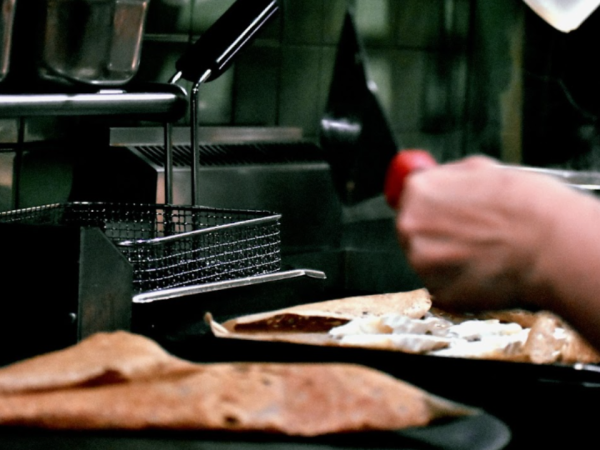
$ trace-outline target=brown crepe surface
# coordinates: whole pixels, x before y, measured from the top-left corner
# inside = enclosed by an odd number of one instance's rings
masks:
[[[5,396],[0,401],[0,424],[15,426],[30,426],[55,429],[163,429],[231,431],[257,431],[307,436],[344,432],[371,430],[388,430],[427,425],[436,418],[474,414],[475,410],[435,397],[385,374],[365,367],[345,364],[303,364],[234,363],[202,366],[192,373],[142,381],[85,388],[75,388],[43,393]]]
[[[277,331],[282,332],[327,332],[332,328],[343,324],[358,317],[379,316],[390,313],[398,313],[414,318],[421,318],[431,308],[431,299],[427,290],[420,289],[414,291],[350,297],[346,298],[305,304],[268,312],[249,315],[226,322],[222,325],[230,331],[245,332]]]
[[[411,385],[376,370],[352,364],[281,364],[259,363],[199,364],[178,360],[157,349],[155,343],[143,337],[123,332],[94,336],[73,347],[0,369],[0,377],[7,386],[20,386],[9,393],[0,394],[0,425],[82,430],[103,429],[137,430],[152,429],[235,431],[257,431],[307,436],[367,430],[387,430],[426,425],[438,418],[476,414],[476,410],[433,396]],[[111,368],[119,373],[135,375],[117,378],[95,377],[93,384],[72,381],[91,378],[85,374],[98,373],[98,361],[107,359],[108,353],[112,353]],[[130,371],[127,359],[132,356],[145,362],[141,371]],[[45,367],[51,368],[53,387],[46,381]],[[29,389],[18,382],[24,375],[29,381]],[[111,352],[106,349],[106,341],[113,343]],[[84,370],[82,360],[94,370]]]
[[[195,368],[193,364],[170,355],[153,341],[138,335],[119,331],[112,333],[98,333],[82,341],[78,345],[15,363],[0,370],[0,394],[59,389],[82,385],[89,385],[128,381],[188,371]]]

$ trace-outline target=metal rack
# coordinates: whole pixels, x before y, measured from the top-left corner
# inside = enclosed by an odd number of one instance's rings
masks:
[[[144,85],[140,90],[102,89],[95,92],[67,93],[36,93],[0,94],[0,118],[18,118],[17,141],[14,148],[15,154],[15,164],[18,168],[22,163],[23,154],[25,143],[25,120],[30,117],[53,116],[93,116],[132,117],[166,123],[175,122],[185,115],[188,103],[187,93],[182,87],[175,84],[165,84],[156,83]],[[15,200],[13,206],[17,208],[21,205]],[[19,177],[20,170],[15,170],[15,177]],[[13,184],[19,185],[18,178]]]
[[[88,227],[99,228],[124,255],[132,265],[134,291],[140,293],[240,278],[276,272],[281,268],[279,215],[264,211],[229,210],[196,206],[186,206],[74,202],[65,204],[46,205],[0,213],[0,223]]]

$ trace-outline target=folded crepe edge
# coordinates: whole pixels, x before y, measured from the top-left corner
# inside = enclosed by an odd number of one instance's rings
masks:
[[[379,316],[388,312],[398,312],[413,318],[420,318],[430,310],[432,304],[429,292],[424,288],[409,291],[355,296],[296,305],[279,309],[243,315],[223,322],[222,326],[231,332],[240,331],[255,332],[263,328],[273,328],[273,323],[287,331],[292,331],[293,324],[298,321],[314,319],[326,319],[328,323],[319,323],[319,331],[326,331],[330,328],[344,324],[357,317],[357,311],[361,311],[363,316],[368,315]],[[370,310],[362,304],[368,304],[372,309]],[[390,309],[391,305],[395,309]],[[399,312],[397,308],[401,308]]]
[[[392,401],[408,401],[411,406],[401,407],[398,414],[389,415],[378,425],[369,414],[356,423],[357,430],[384,430],[393,421],[412,420],[412,427],[426,417],[425,426],[438,419],[478,414],[480,410],[438,396],[378,369],[354,363],[275,363],[259,362],[251,363],[235,363],[192,364],[197,370],[136,379],[120,383],[108,383],[95,386],[79,385],[67,388],[60,386],[53,390],[11,393],[0,397],[0,422],[5,425],[66,429],[181,429],[236,431],[234,422],[228,429],[227,420],[230,403],[221,401],[238,392],[248,392],[248,387],[255,386],[260,392],[271,389],[275,402],[283,400],[280,407],[289,412],[298,406],[287,406],[286,396],[281,397],[279,385],[295,390],[304,385],[313,396],[330,391],[320,383],[306,382],[311,376],[329,384],[345,380],[355,380],[341,390],[334,389],[327,402],[329,414],[334,412],[340,393],[353,389],[351,384],[361,384],[353,403],[362,404],[361,396],[370,395],[369,408],[378,408],[372,411],[389,410]],[[313,435],[352,431],[355,415],[346,411],[339,417],[332,416],[333,431],[323,430]],[[222,406],[220,413],[225,421],[221,428],[210,428],[212,402],[218,400]],[[310,434],[310,430],[283,424],[281,430],[266,430],[290,434]],[[259,413],[258,422],[254,422],[254,431],[261,431],[261,405],[252,405],[248,413]],[[208,401],[200,410],[194,401],[190,404],[186,401],[194,391],[196,400]],[[270,388],[269,374],[278,374],[284,385],[277,384]],[[231,390],[230,377],[243,381],[237,388]],[[414,410],[417,415],[409,420],[402,410]],[[390,397],[371,396],[370,392],[389,392]],[[207,423],[197,420],[200,412],[208,414]],[[61,360],[62,353],[54,352],[46,357]],[[254,367],[254,376],[250,382],[247,377],[248,369]],[[241,407],[253,398],[241,398],[237,404]],[[345,431],[336,431],[335,427],[345,423]],[[116,333],[117,338],[127,337],[129,333]],[[308,372],[299,368],[314,365]],[[82,346],[77,344],[71,347],[81,351]],[[229,374],[229,378],[221,379],[222,373]],[[213,400],[206,400],[205,395],[213,396]],[[361,383],[363,378],[374,383]],[[157,416],[157,404],[162,406]],[[63,367],[68,373],[69,367]]]
[[[100,386],[93,388],[77,387],[73,389],[5,396],[0,404],[0,424],[51,429],[105,430],[112,429],[134,430],[151,429],[172,429],[243,432],[266,432],[293,435],[314,436],[349,432],[404,429],[433,425],[437,420],[471,416],[482,413],[480,409],[437,396],[419,387],[376,369],[352,363],[238,363],[207,364],[201,370],[175,377],[144,380],[136,383]],[[288,401],[281,387],[299,389],[303,386],[309,398],[325,394],[323,420],[311,425],[298,420],[273,422],[267,416],[302,417],[296,415],[304,400]],[[372,415],[346,409],[336,413],[335,399],[346,391],[352,399],[346,405],[363,405]],[[323,387],[340,381],[340,377],[349,381],[348,386],[323,392]],[[258,406],[252,399],[255,394],[252,385],[261,393]],[[351,386],[360,382],[362,386],[355,391]],[[382,422],[373,418],[383,412]],[[162,405],[159,415],[156,411],[156,404]],[[316,375],[321,383],[310,382]],[[386,396],[372,394],[386,391]],[[370,399],[364,406],[365,394]],[[236,379],[243,382],[237,388]],[[244,394],[236,399],[236,394]]]
[[[530,329],[529,336],[520,349],[507,351],[495,349],[480,355],[467,357],[474,359],[484,359],[511,362],[524,362],[538,364],[547,364],[558,363],[567,364],[600,362],[600,354],[586,340],[559,317],[546,311],[534,312],[518,309],[491,311],[465,315],[450,313],[433,306],[429,312],[457,323],[466,320],[484,320],[495,319],[504,322],[513,322]],[[210,313],[206,313],[205,319],[214,335],[221,338],[233,338],[260,341],[271,341],[303,344],[369,348],[410,353],[428,353],[411,351],[403,347],[381,344],[377,346],[344,344],[322,332],[318,333],[281,331],[281,332],[265,330],[261,332],[238,331],[234,328],[239,319],[232,319],[222,324],[216,322]],[[243,317],[253,320],[259,317],[276,317],[272,311]],[[554,332],[559,327],[564,328],[564,337],[557,337]],[[321,311],[313,317],[331,316],[331,313]]]
[[[67,389],[80,386],[91,386],[127,382],[154,377],[194,371],[198,365],[170,354],[154,341],[144,336],[119,330],[111,332],[98,332],[82,340],[78,343],[65,348],[34,356],[0,368],[0,395],[15,394],[15,393]],[[69,367],[69,372],[65,373],[64,367]],[[88,353],[90,358],[94,358],[92,362],[87,359]]]

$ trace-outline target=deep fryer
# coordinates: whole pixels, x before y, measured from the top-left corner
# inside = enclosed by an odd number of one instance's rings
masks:
[[[132,270],[119,270],[120,276],[130,275],[129,289],[118,293],[116,304],[131,307],[133,293],[170,289],[197,284],[242,278],[278,271],[280,267],[280,250],[279,215],[268,211],[227,210],[193,205],[175,206],[167,204],[122,204],[87,202],[70,202],[9,211],[1,214],[0,223],[4,230],[14,230],[19,233],[39,233],[42,237],[39,241],[60,244],[64,240],[51,238],[55,230],[66,230],[74,235],[75,251],[65,264],[77,273],[107,273],[101,266],[112,263],[98,254],[98,259],[83,267],[84,260],[77,258],[77,247],[85,248],[84,233],[88,230],[101,230],[102,239],[110,241]],[[91,93],[2,95],[0,115],[19,117],[49,113],[67,114],[144,115],[144,105],[153,98],[145,92],[132,96],[125,91],[100,91]],[[239,33],[234,42],[222,42],[219,38],[232,38],[231,33],[206,33],[219,41],[213,43],[218,49],[216,56],[227,56],[225,60],[218,58],[215,64],[201,70],[213,74],[213,80],[231,64],[233,58],[278,10],[277,1],[266,2],[238,0],[225,15],[233,21],[233,29],[224,19],[215,24],[218,28]],[[12,297],[44,301],[39,291],[44,285],[23,283],[23,278],[33,278],[49,259],[56,259],[57,246],[35,246],[30,239],[19,239],[16,246],[7,246],[6,260],[21,261],[11,266],[19,276],[9,279],[5,290]],[[50,323],[71,330],[74,326],[80,333],[68,332],[66,340],[54,343],[58,349],[92,332],[127,327],[121,322],[116,326],[102,320],[91,321],[90,329],[82,331],[83,317],[76,311],[81,292],[93,292],[97,281],[88,277],[78,278],[91,285],[77,287],[65,279],[63,289],[68,290],[67,311],[59,312],[60,320],[49,317]],[[34,331],[26,340],[23,335],[26,331],[7,316],[6,331],[21,336],[18,357],[25,357],[40,352],[39,343],[45,340]],[[150,116],[170,123],[174,116],[172,107],[181,104],[180,88],[173,79],[168,94],[158,111],[151,111]],[[32,320],[37,316],[43,324],[44,316],[41,308],[34,308],[28,313],[29,308],[19,302],[15,304],[19,315],[28,314]],[[28,254],[44,264],[31,266],[33,272],[27,270],[22,254]],[[119,315],[119,308],[109,305],[100,312],[106,315]],[[195,90],[210,78],[206,76],[195,83]],[[207,42],[192,49],[196,52],[202,52]],[[170,140],[168,131],[164,136],[167,147]],[[58,293],[54,287],[50,291],[54,298]],[[102,305],[90,304],[91,310]],[[56,270],[62,271],[63,265],[57,265]],[[247,14],[259,14],[259,18]]]
[[[267,273],[279,270],[280,256],[279,215],[268,212],[239,211],[199,207],[195,195],[190,206],[172,206],[172,178],[168,173],[172,172],[171,127],[168,120],[165,126],[165,151],[167,166],[165,179],[166,205],[111,204],[84,202],[62,205],[49,205],[7,212],[0,215],[0,221],[7,222],[87,226],[99,227],[121,249],[133,266],[135,292],[141,292],[171,288]],[[196,114],[199,85],[217,78],[229,67],[236,54],[249,43],[257,32],[279,9],[278,2],[273,0],[249,2],[238,0],[228,10],[177,63],[177,73],[169,84],[173,84],[180,78],[195,80],[191,103],[192,116],[191,139],[197,149]],[[192,172],[197,176],[192,176],[193,192],[197,190],[198,159],[196,156]]]

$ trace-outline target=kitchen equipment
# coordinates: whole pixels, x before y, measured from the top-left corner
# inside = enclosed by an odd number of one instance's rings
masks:
[[[25,183],[21,177],[25,171],[25,159],[29,157],[28,147],[25,143],[25,118],[41,116],[85,116],[135,117],[139,119],[167,121],[174,121],[183,116],[187,107],[187,94],[180,86],[156,84],[138,86],[137,90],[101,90],[97,92],[83,93],[46,93],[0,94],[0,118],[19,118],[17,140],[13,165],[10,195],[5,195],[7,204],[13,208],[22,208],[23,192],[21,188]],[[62,176],[54,182],[52,192],[62,181]],[[34,191],[39,191],[39,178],[36,179]],[[52,173],[52,167],[44,165],[46,173]],[[88,152],[93,145],[88,145]],[[34,201],[35,206],[41,204]]]
[[[149,117],[156,120],[157,114],[162,114],[164,122],[165,170],[164,182],[165,200],[169,204],[173,202],[172,185],[173,167],[171,130],[173,119],[180,117],[181,94],[186,92],[175,83],[182,77],[192,80],[196,73],[202,73],[201,79],[195,81],[191,103],[191,137],[193,148],[198,149],[197,122],[198,85],[217,78],[228,68],[237,54],[250,43],[260,28],[273,18],[279,7],[277,0],[259,0],[250,2],[238,0],[227,11],[203,36],[177,64],[177,72],[170,81],[169,85],[156,92],[127,92],[119,90],[102,90],[91,93],[54,93],[6,95],[0,96],[0,117],[24,117],[51,114],[65,115],[72,114],[106,114],[119,115],[137,113],[140,120]],[[193,204],[198,204],[198,181],[199,151],[195,150],[192,170]],[[69,18],[78,0],[62,0],[54,3],[48,8],[58,15],[58,3],[67,8]],[[128,19],[128,3],[124,0],[118,0],[118,8],[124,8],[122,20]],[[145,8],[146,2],[141,3],[134,0],[130,6],[137,12],[141,6]],[[107,0],[98,0],[93,3],[95,7],[107,8]],[[107,13],[105,9],[100,9],[93,14]],[[35,5],[39,7],[42,0],[38,0]],[[17,174],[21,170],[17,166]],[[15,197],[19,197],[18,191]]]
[[[123,90],[100,90],[95,92],[65,93],[44,93],[0,94],[0,118],[21,118],[45,116],[105,116],[118,117],[126,116],[140,119],[164,121],[176,121],[184,115],[188,105],[187,94],[184,89],[177,85],[156,83],[137,86],[135,89]]]
[[[15,13],[15,6],[16,0],[1,0],[0,5],[1,10],[0,19],[0,82],[5,78],[9,70],[12,41],[13,29]]]
[[[134,267],[134,290],[140,292],[173,288],[267,273],[280,269],[280,250],[279,215],[262,211],[223,210],[191,206],[116,204],[81,202],[73,202],[67,204],[49,205],[12,211],[1,214],[0,221],[26,223],[99,227],[119,247]],[[209,41],[206,45],[215,46],[220,50],[212,55],[218,59],[209,66],[199,68],[203,74],[197,85],[208,80],[213,70],[215,78],[230,65],[231,60],[278,9],[276,0],[267,2],[238,0],[228,11],[206,35],[215,36],[216,42]],[[190,58],[171,83],[197,68]],[[166,122],[165,133],[166,154],[170,157],[170,122]],[[202,52],[205,45],[195,45],[192,51]],[[166,190],[170,189],[171,177],[165,177]],[[196,135],[196,120],[191,125],[192,135]],[[221,41],[221,35],[234,41]]]
[[[130,330],[132,313],[132,267],[123,255],[99,229],[74,226],[64,227],[0,223],[0,241],[3,257],[0,263],[2,278],[2,313],[0,317],[0,340],[5,343],[0,350],[0,365],[72,345],[96,332],[105,332],[123,329]]]
[[[289,288],[280,284],[263,284],[261,292],[256,292],[256,287],[243,287],[230,293],[209,292],[196,301],[185,299],[134,306],[147,308],[145,331],[172,354],[198,362],[261,361],[286,362],[344,362],[371,366],[425,388],[433,393],[476,406],[497,417],[509,425],[517,448],[553,448],[559,441],[563,448],[586,447],[596,433],[595,416],[588,411],[600,400],[600,369],[594,365],[546,365],[409,354],[399,352],[353,348],[325,347],[285,343],[213,338],[201,318],[203,312],[210,311],[219,323],[233,317],[283,308],[297,304],[369,293],[395,292],[389,288],[378,288],[373,278],[373,268],[365,259],[356,264],[344,257],[339,263],[339,269],[328,269],[327,289],[323,291],[323,283],[312,282],[313,288],[306,290],[307,281],[303,279],[294,285],[293,295],[288,295]],[[396,272],[385,267],[377,254],[371,254],[376,263],[380,265],[380,274],[389,281],[396,278]],[[295,294],[295,289],[306,289],[301,295]],[[406,285],[399,290],[410,290]],[[470,441],[466,434],[464,443]]]
[[[340,245],[342,210],[332,179],[326,153],[315,143],[303,137],[301,130],[295,128],[275,127],[216,127],[198,127],[198,136],[201,165],[198,169],[199,204],[220,208],[277,211],[281,216],[281,242],[283,255],[326,248],[336,248]],[[64,190],[69,196],[58,196],[44,202],[83,201],[165,203],[165,151],[163,141],[163,132],[159,126],[138,128],[112,128],[110,134],[110,142],[101,148],[89,149],[73,164],[72,181]],[[172,130],[173,175],[172,182],[172,205],[191,205],[192,150],[188,127],[175,126]],[[36,191],[35,186],[40,180],[30,171],[42,164],[46,170],[60,170],[61,149],[48,147],[25,154],[20,201],[23,206],[35,205],[35,199],[27,194]],[[137,174],[134,182],[131,177],[131,172]]]
[[[46,2],[46,16],[43,45],[39,62],[39,72],[42,77],[50,79],[57,77],[80,83],[105,86],[121,85],[131,80],[138,69],[147,8],[150,0],[54,0]]]
[[[361,45],[351,12],[347,12],[339,44],[327,106],[321,122],[320,135],[320,146],[327,152],[335,185],[341,200],[348,207],[382,194],[387,167],[399,148],[374,92],[369,88],[370,84],[366,72],[366,55]],[[538,171],[557,178],[578,189],[594,192],[600,192],[600,175],[590,171],[571,171],[558,169],[515,166],[511,165],[516,170]],[[595,10],[600,2],[594,2],[559,0],[527,0],[534,8],[553,11],[568,10],[567,12],[579,15],[581,21]]]
[[[237,0],[201,37],[188,52],[179,59],[176,64],[177,71],[169,82],[176,83],[181,77],[194,83],[190,95],[191,99],[190,104],[191,142],[193,155],[192,162],[192,204],[197,204],[200,196],[200,190],[198,173],[200,164],[200,154],[198,132],[198,119],[199,89],[202,84],[217,79],[232,63],[236,55],[253,40],[260,29],[272,19],[279,10],[279,0],[255,0],[251,1]],[[167,202],[172,201],[172,189],[171,184],[173,169],[171,127],[168,122],[165,126],[165,192]]]
[[[430,153],[424,150],[416,149],[407,149],[400,152],[393,158],[387,171],[384,187],[384,194],[388,205],[394,209],[398,208],[406,177],[412,173],[432,167],[436,166],[437,162]]]
[[[347,11],[338,47],[336,60],[326,109],[321,121],[320,134],[320,145],[327,152],[333,178],[342,202],[349,206],[381,194],[386,168],[398,147],[387,120],[375,94],[371,89],[372,83],[368,80],[366,72],[366,55],[360,42],[352,14]]]
[[[17,89],[22,92],[33,83],[46,86],[45,89],[54,89],[58,86],[72,86],[77,89],[123,86],[133,78],[139,67],[146,15],[150,0],[27,0],[16,4],[14,48],[11,69],[15,73],[12,81],[25,87]]]
[[[255,38],[258,31],[272,19],[279,10],[279,0],[256,0],[250,1],[238,0],[201,36],[188,53],[184,54],[176,63],[176,68],[179,76],[194,83],[199,81],[208,82],[216,79],[226,71],[240,51],[244,48]]]
[[[0,213],[0,222],[43,225],[91,227],[98,228],[119,248],[133,266],[133,286],[136,293],[245,277],[277,271],[280,267],[279,232],[279,215],[258,211],[222,210],[202,207],[134,204],[74,203],[49,205]]]
[[[243,277],[230,280],[204,283],[199,285],[185,286],[180,288],[164,289],[158,291],[144,292],[133,296],[133,303],[140,304],[150,303],[161,300],[166,300],[185,296],[189,296],[224,290],[230,290],[242,287],[258,285],[264,283],[271,283],[300,277],[304,277],[322,280],[326,278],[325,273],[320,271],[307,269],[296,269],[292,270],[274,272],[263,275],[254,275],[250,277]]]
[[[248,1],[238,0],[227,11],[177,63],[177,71],[167,86],[138,86],[136,90],[124,91],[103,89],[88,93],[36,93],[0,95],[0,117],[24,117],[46,115],[137,115],[138,119],[155,119],[162,116],[164,127],[165,164],[164,179],[165,203],[173,203],[172,183],[173,171],[171,126],[183,113],[181,106],[187,93],[175,83],[182,77],[195,82],[191,103],[191,139],[194,149],[198,148],[197,121],[197,108],[199,84],[218,78],[231,64],[235,56],[252,41],[259,29],[275,16],[280,7],[276,0],[265,0]],[[76,0],[62,0],[48,5],[48,15],[58,17],[62,7],[66,9],[66,18],[76,18],[72,8],[81,7],[89,13],[91,21],[96,15],[106,15],[111,0],[80,1]],[[114,6],[121,20],[129,20],[131,14],[139,18],[141,10],[146,8],[147,1],[127,0],[117,0]],[[193,204],[198,204],[199,190],[198,176],[199,150],[194,150],[192,168]],[[103,78],[103,83],[96,83],[97,79],[93,77],[86,80],[92,84],[115,84],[115,79]],[[38,0],[33,5],[39,7],[45,5],[45,0]],[[201,80],[193,79],[197,74],[201,74]],[[74,80],[77,76],[64,76]],[[18,166],[16,172],[21,172]]]

